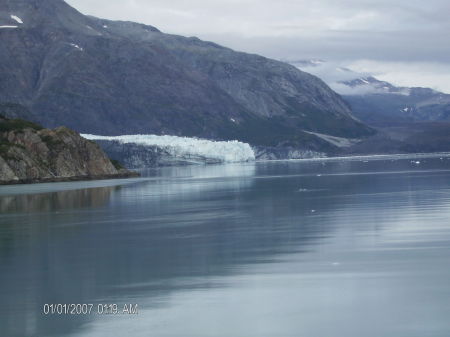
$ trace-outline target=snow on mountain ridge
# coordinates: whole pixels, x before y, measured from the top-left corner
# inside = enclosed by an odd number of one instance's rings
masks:
[[[183,137],[174,136],[142,135],[103,136],[85,134],[80,135],[88,140],[100,140],[117,141],[122,144],[132,143],[145,146],[155,146],[163,148],[175,157],[183,158],[190,157],[202,157],[215,160],[221,162],[228,162],[226,163],[253,161],[255,160],[255,153],[249,144],[237,141],[214,141],[203,139]]]
[[[408,96],[410,92],[409,88],[399,87],[394,86],[388,82],[379,80],[370,73],[366,73],[354,71],[346,67],[342,67],[340,63],[321,61],[322,62],[317,62],[309,60],[296,60],[296,61],[289,62],[301,70],[305,71],[317,76],[323,80],[334,90],[340,94],[348,96],[351,95],[384,94],[391,94]]]
[[[11,15],[10,18],[14,20],[20,24],[23,24],[24,23],[22,19],[15,15]]]

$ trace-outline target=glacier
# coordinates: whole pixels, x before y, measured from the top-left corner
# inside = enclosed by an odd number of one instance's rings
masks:
[[[102,136],[89,134],[82,134],[81,136],[87,139],[95,141],[110,141],[117,142],[121,144],[133,144],[150,147],[157,147],[163,149],[175,158],[205,158],[215,162],[230,163],[255,161],[255,154],[250,145],[236,140],[230,141],[216,141],[197,138],[181,137],[177,136],[140,134],[136,135],[106,136]]]

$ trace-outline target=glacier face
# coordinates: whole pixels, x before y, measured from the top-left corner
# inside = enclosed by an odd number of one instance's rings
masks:
[[[176,158],[204,158],[219,162],[227,162],[225,163],[255,161],[255,153],[249,144],[237,141],[214,141],[203,139],[173,136],[143,135],[102,136],[87,134],[80,135],[88,140],[114,141],[123,144],[135,144],[143,146],[162,148]]]

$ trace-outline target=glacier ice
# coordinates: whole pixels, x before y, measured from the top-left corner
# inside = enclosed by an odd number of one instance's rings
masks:
[[[163,135],[165,136],[151,135],[133,135],[111,136],[102,136],[87,134],[80,135],[88,140],[99,140],[116,141],[123,144],[132,143],[145,146],[154,146],[162,148],[175,157],[183,158],[190,157],[201,157],[206,158],[220,162],[228,162],[226,163],[253,161],[255,160],[255,153],[249,144],[237,141],[215,141],[203,139],[173,136]]]

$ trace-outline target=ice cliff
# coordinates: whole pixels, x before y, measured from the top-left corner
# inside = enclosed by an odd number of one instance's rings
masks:
[[[174,158],[188,162],[208,162],[225,163],[255,161],[255,153],[249,144],[237,141],[214,141],[203,139],[173,136],[143,135],[103,136],[82,134],[83,137],[94,141],[119,143],[123,145],[128,144],[134,144],[146,148],[153,149],[158,148]]]

